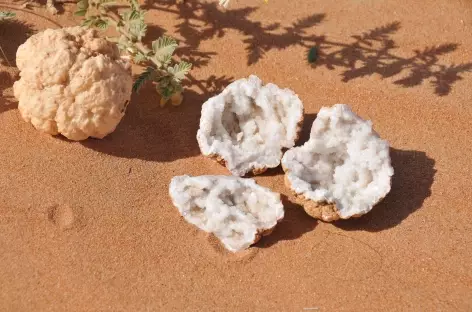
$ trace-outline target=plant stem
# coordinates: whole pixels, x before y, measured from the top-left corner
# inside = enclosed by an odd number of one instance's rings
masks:
[[[12,66],[8,59],[8,58],[5,53],[1,46],[0,45],[0,50],[3,55],[3,56],[5,60],[11,68],[11,66]]]
[[[120,20],[120,16],[116,13],[110,10],[106,10],[104,17],[102,14],[101,17],[103,17],[108,18],[112,25],[123,35],[129,40],[132,41],[131,36],[123,27],[119,26],[118,25],[118,21]],[[140,52],[146,55],[150,53],[152,51],[140,42],[133,42],[133,44],[137,47]]]
[[[168,76],[168,72],[160,69],[162,64],[157,62],[152,58],[148,57],[153,51],[146,46],[140,41],[134,42],[131,35],[122,27],[118,23],[121,19],[119,15],[115,12],[108,9],[105,9],[100,12],[100,17],[103,19],[107,19],[109,23],[113,25],[118,32],[124,36],[131,42],[132,42],[135,48],[141,53],[146,56],[147,60],[151,62],[156,66],[155,70],[159,72],[163,76]]]

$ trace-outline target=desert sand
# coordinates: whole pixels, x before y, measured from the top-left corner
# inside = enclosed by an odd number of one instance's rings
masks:
[[[221,9],[215,1],[189,1],[185,4],[157,0],[144,2],[150,24],[148,42],[165,32],[180,40],[179,55],[195,63],[182,106],[160,108],[158,97],[150,85],[133,96],[126,115],[114,133],[102,140],[70,141],[40,133],[20,118],[11,87],[18,73],[14,65],[15,51],[29,33],[51,27],[75,25],[81,18],[73,16],[74,1],[59,6],[60,14],[54,17],[41,8],[21,11],[14,2],[0,2],[0,8],[16,11],[18,20],[0,24],[0,43],[12,64],[1,62],[0,74],[0,311],[472,311],[471,177],[472,173],[472,2],[468,0],[337,0],[269,0],[233,0],[228,10]],[[229,174],[225,168],[200,155],[196,138],[202,103],[234,80],[251,75],[296,91],[305,105],[306,117],[301,144],[307,139],[311,124],[320,108],[343,102],[364,118],[373,120],[376,131],[391,144],[391,158],[395,172],[391,193],[368,214],[358,219],[325,224],[309,217],[285,188],[280,167],[255,178],[259,184],[285,195],[286,216],[273,233],[242,253],[234,254],[225,250],[216,239],[184,221],[168,197],[168,185],[174,175]],[[319,47],[319,58],[313,65],[307,62],[307,50],[313,46]]]

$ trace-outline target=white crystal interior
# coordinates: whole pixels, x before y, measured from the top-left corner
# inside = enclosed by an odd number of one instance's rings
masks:
[[[251,75],[250,77],[238,80],[227,86],[222,93],[211,98],[203,104],[200,122],[200,127],[197,134],[197,138],[202,154],[207,156],[218,155],[225,160],[227,167],[233,175],[242,176],[254,169],[278,167],[282,156],[282,148],[288,148],[293,147],[298,136],[299,124],[303,117],[303,105],[297,95],[289,89],[282,89],[271,83],[264,85],[258,77]]]
[[[319,202],[335,203],[340,217],[345,219],[355,215],[365,214],[390,191],[393,170],[390,159],[388,142],[381,139],[373,129],[371,121],[364,120],[355,114],[347,104],[337,104],[330,108],[323,107],[317,115],[312,127],[309,141],[302,146],[293,148],[287,151],[282,160],[282,164],[287,173],[287,178],[295,192],[302,195],[308,199]]]
[[[259,185],[252,179],[247,179],[231,176],[194,176],[183,175],[174,177],[171,181],[169,192],[173,202],[185,220],[203,230],[215,234],[229,251],[234,252],[248,248],[256,239],[257,235],[265,230],[273,228],[284,215],[284,209],[279,194]]]

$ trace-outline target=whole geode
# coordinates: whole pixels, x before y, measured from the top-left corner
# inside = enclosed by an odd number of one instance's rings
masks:
[[[51,135],[61,134],[71,140],[80,141],[91,137],[101,139],[113,132],[125,114],[126,109],[131,97],[133,81],[130,64],[125,59],[121,58],[117,45],[100,37],[96,30],[76,26],[56,29],[47,29],[31,36],[26,42],[19,46],[16,55],[16,61],[21,78],[13,84],[14,95],[18,100],[18,109],[22,118],[33,125],[36,129]]]
[[[200,122],[200,127],[197,133],[198,144],[203,155],[210,157],[225,165],[232,174],[238,176],[243,176],[249,172],[256,174],[262,173],[268,169],[279,166],[283,154],[282,149],[293,147],[298,138],[303,120],[303,104],[295,93],[288,89],[282,89],[271,83],[264,85],[258,77],[251,75],[250,77],[235,81],[226,87],[223,92],[209,99],[203,104]]]
[[[372,122],[364,120],[358,116],[346,104],[337,104],[330,108],[323,107],[317,115],[312,127],[309,141],[302,146],[293,148],[287,151],[282,160],[282,165],[285,172],[285,183],[296,195],[299,203],[304,206],[305,211],[313,217],[327,221],[357,217],[369,212],[375,205],[387,195],[391,188],[391,178],[393,171],[390,158],[388,142],[381,139],[372,127]]]

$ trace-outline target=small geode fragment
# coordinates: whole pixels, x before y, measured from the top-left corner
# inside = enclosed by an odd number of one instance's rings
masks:
[[[298,138],[303,120],[303,104],[295,93],[288,89],[282,89],[271,83],[264,85],[258,77],[251,75],[250,77],[235,81],[226,87],[223,92],[207,100],[203,105],[197,138],[202,154],[212,158],[225,165],[232,174],[238,176],[243,176],[249,172],[260,174],[268,169],[279,166],[283,154],[282,149],[293,147]]]
[[[279,194],[257,184],[254,180],[231,176],[199,176],[193,177],[185,175],[175,177],[171,180],[169,191],[172,201],[186,221],[207,232],[212,233],[219,238],[225,247],[233,252],[245,249],[259,240],[263,236],[270,234],[275,226],[284,216],[284,209]]]
[[[282,165],[285,172],[285,183],[295,194],[300,204],[304,206],[305,211],[313,217],[327,221],[357,217],[369,212],[372,208],[388,194],[391,188],[391,178],[393,171],[390,158],[388,142],[381,139],[372,127],[372,122],[364,120],[358,116],[346,104],[337,104],[330,108],[323,107],[317,115],[312,127],[309,141],[302,146],[293,148],[286,152],[282,160]]]

